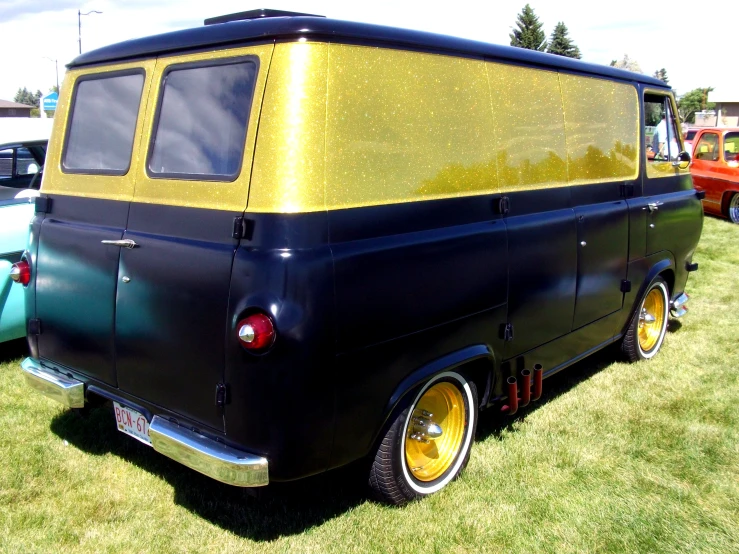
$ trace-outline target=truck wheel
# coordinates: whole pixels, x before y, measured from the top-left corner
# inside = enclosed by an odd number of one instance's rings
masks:
[[[412,404],[398,415],[383,438],[377,452],[370,472],[369,485],[381,500],[394,505],[399,505],[438,491],[459,475],[468,462],[478,416],[478,399],[475,385],[456,372],[450,371],[439,374],[427,382],[417,394]]]
[[[645,296],[641,302],[632,319],[622,343],[622,350],[628,359],[633,362],[654,357],[659,350],[665,337],[668,319],[669,297],[667,284],[661,277],[657,277],[650,285]]]
[[[731,197],[728,205],[727,212],[728,217],[732,223],[739,223],[739,193],[734,193]]]

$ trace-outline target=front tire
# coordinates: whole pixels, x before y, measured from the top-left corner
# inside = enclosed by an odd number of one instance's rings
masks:
[[[457,372],[449,371],[435,376],[426,383],[416,395],[412,404],[397,416],[385,435],[377,451],[370,473],[369,484],[379,499],[390,504],[399,505],[438,491],[458,476],[467,464],[476,427],[478,414],[478,400],[476,386]]]
[[[631,362],[653,358],[660,349],[666,333],[669,307],[669,292],[666,282],[661,277],[657,277],[650,285],[631,321],[622,343],[622,351]]]
[[[734,193],[731,197],[728,204],[727,211],[727,215],[729,219],[732,223],[739,224],[739,193]]]

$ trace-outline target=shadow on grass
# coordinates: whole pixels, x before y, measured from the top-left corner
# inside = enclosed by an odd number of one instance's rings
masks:
[[[566,393],[610,365],[620,361],[618,348],[614,345],[607,347],[559,372],[543,381],[542,396],[537,402],[532,402],[526,407],[520,408],[513,417],[500,412],[500,404],[482,412],[478,421],[477,433],[476,437],[478,441],[491,437],[499,439],[504,431],[514,431],[513,427],[516,422],[525,420],[528,415],[543,407],[549,402]]]
[[[112,410],[108,403],[90,410],[84,417],[73,411],[62,412],[51,421],[51,429],[56,435],[89,454],[97,456],[111,453],[132,463],[143,470],[166,480],[174,488],[174,502],[212,523],[237,535],[257,541],[270,541],[302,532],[344,513],[367,500],[366,482],[369,469],[366,465],[356,464],[291,483],[273,483],[264,489],[243,489],[219,483],[161,455],[149,447],[117,431]],[[106,485],[101,481],[101,495]]]
[[[11,361],[28,355],[28,351],[26,339],[22,338],[0,343],[0,364],[9,362]]]
[[[63,412],[52,420],[51,429],[56,435],[89,454],[98,456],[111,453],[129,461],[144,470],[165,479],[174,489],[174,502],[216,525],[237,535],[257,541],[271,541],[280,537],[301,533],[346,512],[368,500],[366,481],[369,471],[369,462],[365,461],[292,483],[273,483],[266,489],[251,489],[257,492],[256,498],[246,490],[222,484],[189,469],[155,452],[150,448],[124,435],[116,430],[112,411],[108,404],[92,409],[84,418],[72,411]],[[589,378],[618,359],[612,346],[605,349],[545,380],[541,399],[522,409],[513,417],[503,415],[495,408],[482,412],[477,430],[477,440],[500,435],[506,429],[511,430],[513,424]]]

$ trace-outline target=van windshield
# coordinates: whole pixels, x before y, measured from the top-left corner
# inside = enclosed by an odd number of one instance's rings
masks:
[[[143,71],[120,73],[79,78],[72,101],[71,120],[68,130],[63,159],[64,172],[75,173],[124,175],[130,166],[135,130],[144,80]]]

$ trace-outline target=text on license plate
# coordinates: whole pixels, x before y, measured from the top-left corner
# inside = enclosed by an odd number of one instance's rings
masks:
[[[114,401],[113,403],[114,407],[116,422],[118,430],[133,437],[146,444],[151,446],[151,441],[149,437],[149,425],[147,419],[140,413],[130,408],[121,405]]]

